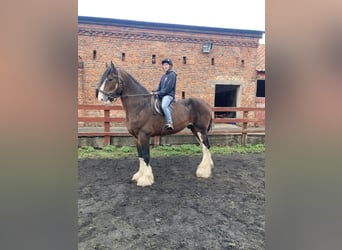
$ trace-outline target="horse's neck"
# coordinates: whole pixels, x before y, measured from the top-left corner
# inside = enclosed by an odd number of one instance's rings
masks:
[[[134,78],[133,76],[126,72],[124,72],[125,75],[124,86],[123,90],[122,95],[128,95],[126,96],[133,95],[137,96],[140,95],[147,94],[149,93],[147,89]]]
[[[122,94],[122,103],[127,113],[136,113],[136,111],[142,107],[145,103],[150,102],[150,99],[148,95],[149,91],[143,86],[132,76],[126,72],[125,73]]]

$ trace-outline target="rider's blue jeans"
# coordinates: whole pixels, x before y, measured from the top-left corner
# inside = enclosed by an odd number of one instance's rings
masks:
[[[174,98],[171,96],[167,95],[162,98],[162,108],[166,118],[168,124],[172,124],[172,118],[170,105]]]

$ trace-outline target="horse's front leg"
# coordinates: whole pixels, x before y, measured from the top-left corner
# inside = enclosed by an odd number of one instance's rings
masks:
[[[138,172],[133,175],[132,180],[137,181],[137,185],[143,187],[152,185],[154,182],[154,177],[152,172],[152,168],[149,163],[150,163],[150,155],[149,140],[149,136],[148,138],[140,139],[137,140],[137,146],[139,161],[139,168]]]
[[[133,175],[132,180],[132,181],[136,181],[143,175],[144,165],[145,167],[144,159],[142,155],[142,149],[140,145],[137,140],[136,145],[139,161],[139,170]]]

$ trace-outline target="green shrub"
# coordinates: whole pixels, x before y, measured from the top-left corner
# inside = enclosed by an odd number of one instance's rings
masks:
[[[106,152],[114,152],[116,148],[115,147],[111,145],[108,145],[104,147],[103,148],[102,150]]]
[[[78,158],[118,158],[136,156],[137,152],[136,147],[132,146],[127,146],[117,147],[109,145],[110,146],[105,146],[102,150],[93,148],[91,146],[79,148],[78,153]],[[197,144],[184,144],[182,145],[169,145],[155,146],[150,148],[151,157],[171,156],[184,155],[201,155],[202,151],[201,147]],[[212,146],[210,150],[212,154],[220,154],[243,153],[259,153],[265,151],[265,144],[250,145],[252,144],[243,145],[239,144],[230,147],[226,146]]]
[[[119,151],[123,153],[131,153],[136,151],[136,148],[135,147],[123,146],[119,148]]]
[[[95,152],[97,150],[95,148],[91,146],[86,146],[88,147],[85,147],[84,151],[87,153]]]

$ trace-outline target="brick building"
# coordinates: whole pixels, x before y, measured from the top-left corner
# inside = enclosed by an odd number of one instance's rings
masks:
[[[265,46],[264,44],[260,44],[257,51],[257,62],[256,69],[257,73],[256,86],[256,107],[266,108],[265,107]],[[256,118],[261,120],[265,120],[265,112],[256,111],[255,114]],[[257,125],[260,126],[265,126],[265,122],[258,122]]]
[[[174,69],[177,74],[177,86],[176,99],[192,96],[202,98],[212,106],[225,107],[223,106],[252,107],[256,106],[257,81],[262,80],[262,72],[257,71],[259,41],[262,37],[263,31],[229,29],[182,25],[168,24],[89,17],[78,17],[78,58],[79,62],[78,73],[78,104],[99,104],[94,95],[95,89],[108,61],[112,60],[115,65],[123,68],[130,73],[149,90],[154,89],[158,84],[163,72],[161,65],[161,60],[166,57],[170,57],[174,63]]]

